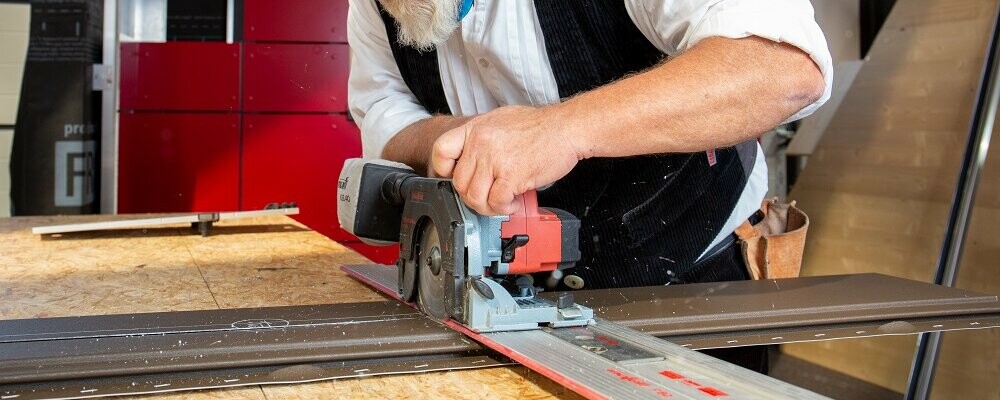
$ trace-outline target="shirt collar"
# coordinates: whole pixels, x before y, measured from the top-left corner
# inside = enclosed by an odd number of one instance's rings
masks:
[[[474,4],[474,0],[462,0],[459,8],[457,20],[460,21],[469,13],[472,8]]]

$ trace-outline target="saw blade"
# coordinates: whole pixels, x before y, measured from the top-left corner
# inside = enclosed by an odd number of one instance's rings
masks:
[[[421,309],[428,315],[436,319],[444,320],[450,317],[444,294],[445,285],[454,283],[448,278],[448,273],[441,268],[442,262],[442,252],[440,239],[436,225],[432,222],[425,225],[421,233],[417,257],[417,261],[419,273],[418,278],[418,303]]]

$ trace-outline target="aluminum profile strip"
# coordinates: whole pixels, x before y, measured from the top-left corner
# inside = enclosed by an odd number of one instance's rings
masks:
[[[221,221],[244,218],[249,218],[276,215],[299,215],[299,207],[286,208],[212,213],[204,213],[158,217],[97,222],[36,227],[32,229],[32,234],[41,235],[71,233],[115,229],[138,228],[165,225],[195,223],[209,221]]]

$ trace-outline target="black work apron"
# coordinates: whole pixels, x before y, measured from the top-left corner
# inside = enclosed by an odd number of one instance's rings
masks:
[[[581,219],[581,261],[567,273],[581,277],[584,288],[632,287],[680,283],[745,279],[741,264],[698,259],[717,235],[736,206],[753,168],[758,146],[753,140],[732,147],[716,149],[710,153],[665,154],[620,158],[600,158],[581,161],[567,176],[539,194],[539,205],[566,210]],[[536,0],[536,10],[561,99],[602,86],[628,74],[642,71],[660,63],[665,55],[649,42],[633,23],[622,1],[583,0],[579,1]],[[451,114],[442,86],[436,51],[423,52],[398,44],[396,22],[379,6],[393,54],[404,81],[417,99],[430,113]]]

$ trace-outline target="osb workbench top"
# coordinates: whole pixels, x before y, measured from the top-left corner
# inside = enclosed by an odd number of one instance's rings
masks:
[[[387,299],[340,272],[340,264],[369,263],[365,258],[284,216],[267,217],[218,223],[210,237],[201,237],[187,226],[66,234],[56,238],[42,238],[29,232],[35,226],[111,220],[109,216],[0,218],[0,319],[11,319],[110,314],[379,301]],[[351,379],[300,385],[266,386],[160,395],[164,398],[236,398],[259,399],[297,398],[453,398],[486,399],[509,398],[534,399],[575,397],[572,393],[541,376],[520,367]]]

